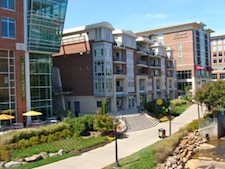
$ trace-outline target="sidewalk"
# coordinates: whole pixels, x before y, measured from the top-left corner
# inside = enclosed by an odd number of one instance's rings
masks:
[[[113,143],[108,144],[103,147],[98,148],[82,154],[78,156],[73,157],[53,163],[36,168],[37,169],[94,169],[100,169],[106,166],[115,162],[115,142],[111,142]],[[169,121],[164,123],[160,123],[156,126],[148,129],[134,132],[127,133],[127,138],[122,139],[118,139],[118,155],[119,159],[126,157],[152,144],[160,140],[158,136],[158,129],[162,128],[166,129],[166,134],[170,133],[169,132]],[[176,132],[184,125],[189,123],[193,120],[198,118],[197,105],[192,105],[191,107],[179,116],[172,120],[171,127],[172,133]]]

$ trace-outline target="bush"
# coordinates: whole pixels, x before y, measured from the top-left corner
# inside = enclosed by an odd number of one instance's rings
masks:
[[[85,123],[85,130],[88,131],[92,131],[93,130],[94,120],[94,115],[85,115],[81,117],[80,118],[81,121],[84,125]]]
[[[6,146],[0,146],[0,161],[2,161],[9,162],[10,160],[10,154],[9,150],[7,150]]]
[[[94,129],[98,131],[103,133],[108,132],[112,130],[113,130],[113,117],[106,115],[108,114],[102,115],[97,114],[95,117],[94,122]]]
[[[38,136],[34,136],[29,139],[29,143],[31,146],[39,144],[39,137]]]
[[[144,105],[144,109],[148,111],[149,112],[153,113],[157,116],[155,117],[161,117],[166,115],[168,113],[165,111],[169,106],[170,104],[171,103],[165,100],[163,100],[163,104],[161,105],[157,105],[157,100],[155,99],[149,102]]]
[[[199,123],[203,121],[205,119],[199,118],[201,119],[194,120],[190,123],[187,125],[187,128],[188,132],[191,132],[198,129],[199,127]]]
[[[26,139],[22,139],[18,141],[18,144],[19,148],[24,148],[30,146],[29,142],[30,141]]]

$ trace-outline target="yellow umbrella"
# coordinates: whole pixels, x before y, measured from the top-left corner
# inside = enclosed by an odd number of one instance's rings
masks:
[[[33,110],[29,111],[25,113],[23,113],[23,116],[35,116],[42,115],[42,113],[37,111],[31,111]]]
[[[4,114],[7,113],[15,113],[15,110],[11,109],[6,109],[8,110],[3,110],[0,112]]]
[[[1,114],[0,116],[0,120],[10,120],[15,118],[15,116],[13,116],[6,114]]]

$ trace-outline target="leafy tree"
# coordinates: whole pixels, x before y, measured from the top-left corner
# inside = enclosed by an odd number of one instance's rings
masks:
[[[218,109],[223,108],[225,107],[225,81],[221,80],[217,80],[219,81],[214,81],[203,85],[201,88],[197,89],[197,91],[195,95],[194,99],[199,102],[202,103],[206,104],[210,109],[214,110]]]

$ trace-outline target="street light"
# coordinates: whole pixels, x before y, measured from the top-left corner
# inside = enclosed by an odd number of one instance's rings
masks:
[[[114,168],[116,168],[120,167],[118,160],[118,152],[117,137],[117,126],[118,120],[115,118],[113,122],[115,135],[115,161],[116,159],[115,163]]]
[[[169,121],[169,136],[171,136],[171,106],[168,107]]]

